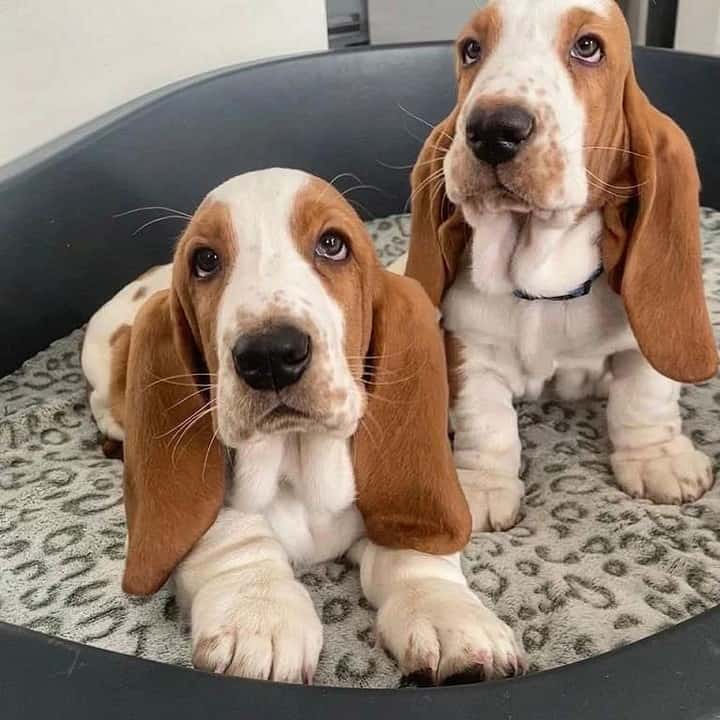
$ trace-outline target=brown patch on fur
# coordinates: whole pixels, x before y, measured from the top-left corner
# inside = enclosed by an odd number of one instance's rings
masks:
[[[372,321],[371,303],[373,275],[378,271],[379,265],[370,237],[357,214],[335,188],[318,179],[313,179],[298,193],[291,220],[291,233],[299,252],[315,270],[328,292],[342,309],[345,319],[345,350],[356,379],[360,380],[362,376],[362,363],[367,345]],[[350,256],[345,262],[335,262],[315,257],[315,246],[321,235],[329,230],[338,231],[348,242]]]
[[[591,195],[590,206],[597,207],[603,205],[612,195],[603,184],[620,173],[628,157],[622,150],[628,150],[629,138],[625,131],[624,84],[632,65],[630,36],[625,20],[619,8],[613,7],[606,18],[586,10],[576,9],[567,13],[562,23],[557,42],[557,50],[564,65],[566,65],[576,92],[585,109],[586,119],[585,139],[586,151],[586,165],[590,174]],[[568,60],[570,51],[579,35],[592,34],[600,38],[605,48],[605,59],[596,66],[587,66],[577,61]],[[595,148],[618,148],[618,151],[602,150]]]
[[[217,322],[217,312],[222,295],[231,274],[236,254],[234,232],[229,209],[223,203],[208,201],[202,204],[192,219],[176,250],[173,268],[173,285],[177,290],[180,303],[188,317],[193,337],[198,347],[202,349],[205,367],[208,372],[215,373],[218,367],[216,340]],[[190,271],[192,253],[199,247],[211,247],[221,259],[221,270],[217,275],[205,280],[195,278]]]
[[[142,286],[137,289],[132,298],[132,302],[136,302],[147,296],[148,290],[147,286]]]
[[[559,41],[559,52],[567,53],[579,30],[600,36],[605,48],[605,58],[597,68],[571,63],[570,70],[575,89],[586,107],[586,164],[592,189],[589,207],[603,208],[606,230],[603,242],[603,261],[613,288],[622,295],[630,322],[643,354],[659,372],[678,381],[695,382],[713,377],[717,369],[717,350],[707,310],[702,277],[698,221],[699,181],[694,153],[685,134],[673,121],[653,107],[637,83],[633,66],[629,31],[621,11],[614,4],[607,18],[576,11],[568,13]]]
[[[449,401],[444,347],[435,309],[420,286],[406,278],[382,270],[373,305],[373,326],[367,355],[375,359],[369,381],[368,416],[373,419],[361,427],[354,439],[354,455],[359,508],[362,512],[369,538],[384,547],[407,548],[435,554],[447,554],[462,548],[470,537],[471,521],[466,501],[458,482],[447,432]],[[383,434],[378,438],[372,427],[377,427]]]
[[[125,392],[125,503],[128,526],[128,548],[123,585],[126,592],[141,595],[153,594],[212,523],[221,505],[224,491],[224,461],[214,431],[214,418],[210,415],[201,416],[179,442],[175,433],[195,413],[201,411],[209,399],[206,392],[192,394],[186,384],[173,378],[187,378],[187,384],[200,373],[217,371],[217,355],[215,342],[217,306],[234,261],[234,243],[229,211],[223,204],[208,202],[199,208],[178,244],[174,260],[172,286],[169,290],[155,294],[141,307],[132,329],[127,364],[127,380]],[[204,282],[190,275],[190,260],[193,250],[199,246],[211,246],[220,256],[223,262],[221,273]],[[207,383],[202,377],[195,382],[201,386]]]
[[[461,91],[467,93],[480,67],[490,56],[500,41],[502,30],[502,18],[497,8],[487,7],[474,14],[468,23],[463,29],[456,44],[457,54],[457,69]],[[463,45],[470,38],[478,41],[482,48],[481,60],[467,68],[463,67],[462,57]]]
[[[111,415],[120,427],[124,427],[125,411],[125,397],[127,366],[131,334],[131,325],[123,324],[114,331],[110,338],[111,353],[110,370],[109,407]]]
[[[446,331],[444,335],[446,357],[447,361],[450,402],[451,406],[454,404],[465,381],[465,375],[463,369],[465,348],[461,340],[454,334]]]

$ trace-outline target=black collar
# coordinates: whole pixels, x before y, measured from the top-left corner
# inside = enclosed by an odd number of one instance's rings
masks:
[[[603,273],[604,269],[601,265],[590,277],[586,282],[574,290],[564,295],[551,297],[541,296],[534,296],[520,289],[513,290],[513,295],[519,299],[529,301],[554,301],[556,302],[567,301],[587,296],[590,292],[593,284]]]

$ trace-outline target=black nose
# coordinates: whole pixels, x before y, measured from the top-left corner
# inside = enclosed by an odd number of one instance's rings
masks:
[[[494,167],[509,161],[516,157],[522,146],[531,136],[535,128],[534,116],[521,107],[507,106],[491,110],[477,108],[471,114],[466,125],[466,136],[469,147],[478,159]]]
[[[284,325],[269,328],[261,332],[241,337],[234,346],[232,353],[236,372],[242,380],[255,390],[272,390],[279,391],[298,382],[310,363],[311,351],[311,340],[307,334],[290,325]]]

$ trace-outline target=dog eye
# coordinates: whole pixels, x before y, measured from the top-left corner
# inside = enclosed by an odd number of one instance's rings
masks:
[[[333,261],[337,262],[345,260],[349,254],[349,248],[344,238],[338,233],[334,231],[330,231],[325,233],[318,239],[315,250],[316,256]]]
[[[586,35],[577,40],[571,51],[571,56],[576,59],[588,64],[598,64],[604,57],[604,52],[602,44],[598,38],[592,35]]]
[[[193,274],[200,279],[204,279],[213,276],[220,268],[220,257],[212,248],[206,247],[201,247],[194,251],[192,263],[193,265]]]
[[[462,60],[463,63],[466,67],[475,64],[480,58],[482,54],[482,48],[479,42],[473,39],[468,39],[463,42],[461,50]]]

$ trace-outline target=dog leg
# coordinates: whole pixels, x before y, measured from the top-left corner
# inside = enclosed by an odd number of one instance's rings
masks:
[[[360,565],[361,584],[368,601],[378,609],[377,624],[378,640],[396,659],[403,674],[422,684],[455,684],[516,675],[526,671],[525,653],[512,630],[484,605],[470,589],[461,569],[459,555],[442,557],[406,550],[393,550],[382,548],[367,540],[362,540],[354,546],[349,556]]]
[[[714,485],[713,469],[709,458],[694,448],[690,439],[683,435],[679,404],[680,385],[656,372],[638,351],[627,351],[612,357],[613,379],[610,386],[608,409],[609,434],[614,447],[611,462],[619,487],[633,497],[646,498],[661,504],[679,504],[696,500]]]
[[[495,373],[487,371],[465,373],[466,378],[453,409],[454,439],[454,455],[460,481],[471,509],[474,531],[505,530],[513,526],[518,519],[525,488],[519,478],[521,445],[511,389]]]
[[[191,621],[194,666],[207,671],[248,678],[300,683],[310,683],[314,675],[323,641],[322,626],[308,592],[295,577],[284,550],[274,537],[265,519],[257,515],[246,515],[227,508],[222,510],[215,523],[175,571],[178,602],[190,615]]]

